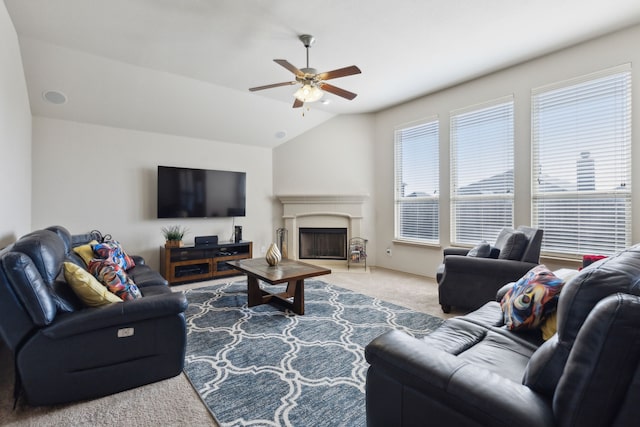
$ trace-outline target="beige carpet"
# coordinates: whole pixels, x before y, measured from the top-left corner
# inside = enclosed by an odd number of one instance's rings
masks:
[[[94,400],[50,407],[32,407],[26,404],[22,398],[18,403],[17,408],[13,411],[13,383],[14,377],[12,357],[4,346],[0,346],[0,425],[5,426],[196,426],[213,426],[217,425],[184,374],[174,378]],[[333,268],[333,274],[318,278],[324,281],[393,303],[440,317],[451,317],[443,314],[437,302],[437,288],[434,280],[422,277],[379,268],[369,269],[365,272],[361,269],[349,272],[339,268]],[[200,287],[222,282],[244,280],[243,276],[236,277],[173,287],[175,291],[196,287]]]

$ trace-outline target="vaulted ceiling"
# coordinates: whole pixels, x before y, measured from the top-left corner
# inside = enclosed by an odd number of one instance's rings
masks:
[[[640,0],[325,0],[321,2],[286,0],[4,0],[18,34],[33,115],[147,131],[268,147],[276,146],[337,115],[375,112],[438,90],[640,22]],[[292,109],[294,86],[285,86],[258,92],[247,91],[251,87],[293,80],[293,74],[272,60],[285,59],[300,69],[306,65],[305,49],[297,36],[311,33],[317,41],[310,51],[310,66],[321,72],[356,64],[363,73],[330,81],[334,85],[359,94],[352,102],[326,93],[327,104],[311,103],[308,109]],[[50,90],[62,92],[68,101],[58,106],[45,101],[41,94]]]

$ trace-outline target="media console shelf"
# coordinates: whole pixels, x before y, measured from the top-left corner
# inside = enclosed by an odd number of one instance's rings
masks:
[[[238,243],[229,242],[215,245],[178,247],[172,248],[161,247],[160,256],[161,272],[170,285],[196,281],[208,280],[220,277],[242,274],[228,265],[226,261],[252,258],[252,241],[242,241]]]

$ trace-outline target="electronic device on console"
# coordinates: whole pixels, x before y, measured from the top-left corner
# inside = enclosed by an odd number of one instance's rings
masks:
[[[218,243],[218,236],[216,235],[211,235],[209,236],[199,236],[195,237],[195,245],[196,247],[217,245]]]

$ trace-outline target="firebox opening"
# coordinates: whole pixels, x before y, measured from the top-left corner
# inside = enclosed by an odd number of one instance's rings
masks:
[[[299,259],[319,259],[346,260],[347,244],[347,228],[299,228]]]

